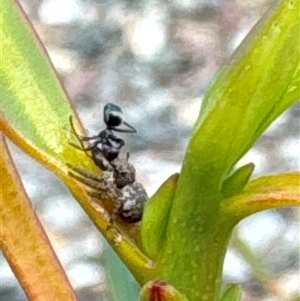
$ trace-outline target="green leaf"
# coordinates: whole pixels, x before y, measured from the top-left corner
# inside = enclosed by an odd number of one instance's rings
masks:
[[[92,170],[99,173],[100,171],[86,153],[71,146],[70,142],[77,142],[71,130],[69,116],[73,114],[76,130],[80,135],[82,131],[65,93],[54,71],[45,51],[25,14],[15,0],[1,1],[0,17],[1,27],[1,56],[2,61],[0,66],[1,86],[1,101],[0,130],[21,148],[37,160],[41,162],[57,174],[69,187],[75,197],[97,227],[102,232],[117,251],[122,259],[134,270],[136,278],[141,281],[152,267],[152,262],[141,251],[125,231],[120,231],[117,227],[108,232],[109,218],[107,213],[100,205],[92,203],[85,186],[70,176],[66,163]],[[121,242],[116,242],[116,237],[122,237]]]
[[[226,179],[224,181],[222,185],[222,194],[224,198],[227,198],[235,195],[242,191],[242,190],[248,182],[253,172],[255,166],[252,162],[248,164],[243,166],[238,169],[231,175]]]
[[[300,183],[300,173],[295,172],[293,173],[281,174],[261,177],[249,182],[246,186],[242,193],[231,198],[222,201],[222,209],[220,215],[223,218],[228,220],[235,224],[244,218],[258,212],[269,209],[277,208],[285,206],[293,206],[300,205],[299,183]]]
[[[102,256],[108,285],[112,294],[114,301],[119,301],[138,300],[139,290],[140,292],[140,286],[133,276],[110,246],[106,242],[104,251]]]
[[[300,301],[300,295],[296,295],[292,300],[293,301]]]
[[[67,161],[71,163],[81,162],[89,162],[92,167],[91,162],[83,152],[77,151],[68,143],[75,138],[70,131],[69,116],[73,113],[70,104],[44,49],[22,10],[15,1],[2,1],[0,13],[1,17],[1,64],[0,68],[1,85],[1,128],[11,139],[36,157],[52,166],[56,163]]]
[[[221,298],[220,301],[240,301],[242,296],[242,290],[240,285],[234,284],[230,284],[232,285],[227,285],[226,289]]]
[[[157,256],[161,250],[165,236],[166,232],[166,228],[168,221],[169,216],[169,212],[171,208],[174,195],[178,178],[178,174],[174,174],[167,180],[162,185],[158,190],[151,198],[147,203],[144,210],[141,228],[141,234],[142,244],[145,250],[150,257],[153,258]]]
[[[299,99],[300,66],[299,59],[300,52],[299,13],[299,0],[286,0],[278,2],[254,28],[217,76],[205,97],[203,106],[195,128],[190,147],[190,156],[194,156],[193,161],[202,162],[204,157],[209,163],[214,164],[219,175],[223,175],[227,171],[237,162],[254,143],[268,126],[283,112]]]
[[[230,173],[234,165],[249,149],[271,122],[285,110],[297,101],[299,96],[299,29],[300,25],[299,10],[299,1],[286,0],[280,2],[271,9],[255,27],[220,72],[205,96],[203,107],[193,133],[178,182],[171,210],[163,249],[158,259],[157,268],[165,280],[171,283],[192,301],[202,298],[212,301],[219,292],[219,285],[226,248],[234,224],[230,220],[233,214],[228,215],[223,219],[220,208],[223,204],[221,191],[224,178]],[[244,213],[248,212],[247,206],[243,206]]]

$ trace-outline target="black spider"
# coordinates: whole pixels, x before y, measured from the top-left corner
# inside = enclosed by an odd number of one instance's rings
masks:
[[[94,198],[103,200],[110,199],[114,199],[116,203],[111,216],[110,226],[118,215],[124,222],[133,223],[140,221],[142,217],[144,206],[148,198],[147,194],[142,184],[136,182],[136,173],[133,165],[129,163],[129,152],[125,158],[120,158],[119,153],[125,142],[114,134],[114,132],[133,133],[137,131],[122,119],[122,110],[114,104],[108,103],[104,108],[104,121],[107,127],[97,135],[90,137],[80,137],[76,132],[73,123],[72,116],[70,116],[70,124],[81,146],[72,145],[86,152],[91,150],[91,156],[95,164],[107,172],[96,174],[84,169],[67,164],[72,171],[68,174],[93,189],[87,193]],[[88,147],[84,147],[83,141],[89,141],[94,140]],[[129,129],[117,128],[123,124]]]
[[[124,140],[116,136],[113,132],[132,133],[136,133],[136,129],[129,124],[123,120],[122,115],[123,113],[120,107],[111,103],[107,103],[104,108],[104,121],[107,127],[97,135],[88,137],[80,137],[75,130],[73,123],[72,116],[70,116],[70,123],[73,130],[80,144],[83,151],[91,151],[92,155],[92,158],[97,166],[104,170],[106,170],[110,167],[110,163],[106,164],[103,160],[103,156],[108,162],[112,161],[118,157],[121,149],[125,144]],[[88,147],[84,147],[83,141],[90,141],[94,140]],[[129,129],[117,128],[123,124]]]

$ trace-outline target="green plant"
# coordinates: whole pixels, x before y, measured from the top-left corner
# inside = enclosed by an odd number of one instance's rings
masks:
[[[64,181],[97,227],[104,235],[139,282],[143,287],[141,294],[142,300],[240,300],[240,290],[238,286],[230,286],[221,294],[221,280],[223,260],[233,228],[242,219],[254,213],[267,209],[299,204],[299,173],[294,173],[266,176],[249,182],[254,166],[250,163],[234,171],[234,165],[249,149],[271,123],[283,112],[298,100],[299,92],[299,1],[286,0],[278,3],[255,27],[225,66],[221,70],[207,93],[190,141],[181,173],[170,177],[153,196],[146,207],[141,227],[132,226],[134,231],[127,231],[125,225],[120,223],[107,231],[108,219],[102,210],[93,206],[84,186],[69,176],[66,162],[98,172],[92,161],[83,153],[70,146],[68,137],[69,115],[75,115],[42,47],[33,38],[33,31],[16,3],[9,1],[3,2],[1,11],[3,46],[1,73],[2,90],[1,109],[1,131],[21,148],[54,172]],[[75,296],[24,193],[2,138],[1,175],[2,186],[1,221],[1,241],[3,250],[24,288],[33,301],[40,295],[47,296],[48,300],[75,300]],[[38,285],[44,277],[59,285],[57,291]],[[15,231],[24,227],[26,231]]]

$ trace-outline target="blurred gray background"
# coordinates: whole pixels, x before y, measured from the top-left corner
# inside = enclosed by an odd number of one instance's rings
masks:
[[[46,47],[52,61],[88,133],[92,135],[103,129],[103,106],[108,102],[114,102],[123,108],[125,120],[138,129],[138,135],[126,135],[127,150],[131,151],[131,161],[136,166],[138,177],[151,196],[169,175],[180,170],[192,127],[199,113],[203,95],[217,71],[225,62],[252,27],[274,1],[262,0],[184,0],[163,1],[109,0],[105,1],[81,0],[21,0],[22,5]],[[82,301],[116,301],[108,288],[107,269],[102,259],[103,239],[64,185],[54,175],[10,143],[12,154],[28,193],[74,288]],[[240,282],[243,287],[243,301],[292,301],[299,292],[299,210],[295,208],[285,208],[280,210],[267,211],[247,218],[236,228],[224,267],[224,282]],[[256,165],[255,176],[299,169],[299,112],[300,108],[298,103],[277,120],[241,161],[239,165],[253,161]],[[1,276],[0,300],[23,301],[27,299],[1,253]]]

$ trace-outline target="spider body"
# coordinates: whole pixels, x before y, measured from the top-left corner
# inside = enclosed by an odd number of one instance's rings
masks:
[[[128,163],[128,158],[117,158],[110,162],[112,169],[105,171],[101,174],[96,174],[90,171],[81,168],[68,165],[71,169],[77,173],[77,174],[71,172],[70,175],[86,185],[93,190],[88,192],[89,195],[95,198],[103,200],[115,200],[115,204],[111,218],[113,222],[118,215],[123,221],[130,223],[134,223],[141,220],[145,204],[148,199],[147,194],[142,184],[135,181],[135,170],[132,164]]]
[[[118,216],[124,221],[129,223],[133,223],[137,222],[141,220],[145,204],[147,202],[148,198],[147,194],[142,184],[137,182],[134,182],[128,185],[127,185],[121,189],[123,195],[119,199],[120,207],[118,210]]]
[[[134,223],[140,221],[142,216],[144,206],[148,198],[147,194],[142,184],[135,181],[135,177],[136,173],[133,165],[129,163],[129,153],[126,158],[119,158],[120,150],[126,143],[115,135],[114,132],[134,133],[136,130],[122,119],[122,110],[114,104],[108,103],[104,108],[104,121],[107,127],[96,136],[86,137],[81,137],[76,133],[71,116],[70,119],[71,126],[81,146],[81,149],[86,152],[91,151],[91,157],[96,165],[102,169],[104,173],[96,174],[81,168],[67,165],[80,176],[71,172],[70,175],[94,190],[89,192],[89,195],[104,200],[113,198],[116,202],[112,215],[111,220],[118,216],[123,220],[130,223]],[[90,141],[94,140],[88,147],[84,147],[83,141]],[[130,129],[125,129],[117,128],[123,124]]]

